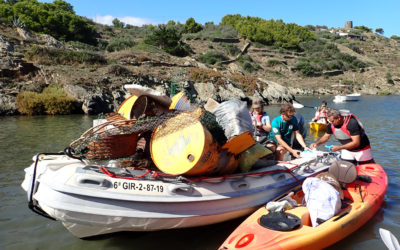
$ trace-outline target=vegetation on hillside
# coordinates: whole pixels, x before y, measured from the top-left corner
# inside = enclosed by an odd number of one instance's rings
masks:
[[[48,34],[59,40],[66,41],[78,41],[90,44],[96,44],[97,33],[92,23],[87,19],[75,14],[72,5],[62,0],[56,0],[51,3],[42,3],[35,0],[16,0],[10,1],[0,0],[0,18],[2,22],[10,23],[18,19],[18,24],[30,30],[40,33]]]
[[[237,14],[235,15],[227,15],[222,18],[221,25],[232,26],[238,31],[241,37],[248,39],[252,41],[261,43],[261,44],[279,47],[291,50],[301,51],[300,43],[316,39],[315,35],[306,28],[293,23],[286,24],[281,20],[266,20],[261,18],[248,16],[246,17]]]
[[[31,92],[30,91],[24,92],[20,92],[17,97],[17,104],[18,110],[21,114],[32,115],[40,115],[44,114],[55,115],[72,114],[75,110],[75,105],[76,101],[74,98],[68,97],[58,84],[54,84],[47,87],[41,93]]]
[[[386,48],[400,41],[400,36],[391,36],[392,42],[381,35],[385,32],[382,28],[376,28],[374,34],[372,29],[365,26],[357,26],[349,32],[351,36],[344,35],[342,30],[319,26],[308,25],[304,27],[291,23],[286,24],[281,20],[266,20],[258,17],[242,16],[238,14],[224,16],[219,25],[209,22],[202,25],[191,17],[182,23],[171,20],[166,24],[135,26],[126,24],[115,18],[110,25],[97,24],[85,18],[75,14],[72,5],[62,0],[56,0],[51,3],[43,3],[36,0],[0,0],[0,23],[29,30],[34,32],[48,34],[63,42],[65,46],[53,47],[46,45],[41,36],[36,36],[28,42],[15,46],[17,52],[23,52],[26,59],[45,68],[50,65],[60,68],[64,65],[76,65],[81,68],[90,67],[88,71],[94,75],[99,72],[112,77],[131,78],[137,75],[153,74],[158,77],[171,78],[162,80],[171,81],[175,67],[170,65],[182,65],[187,71],[182,81],[190,80],[196,82],[212,82],[216,84],[226,84],[227,80],[232,81],[250,96],[260,86],[257,77],[286,78],[285,83],[298,76],[307,77],[323,76],[327,79],[336,74],[346,75],[346,71],[363,72],[369,69],[362,69],[375,63],[383,65],[387,62],[400,66],[397,55],[392,55]],[[58,114],[70,109],[72,100],[68,100],[61,94],[51,97],[47,89],[45,93],[23,92],[18,97],[20,113],[30,114],[37,113]],[[397,85],[397,72],[388,66],[385,78],[386,84]],[[206,64],[214,70],[202,68],[196,61]],[[179,59],[172,56],[183,57],[190,55],[190,59]],[[150,74],[143,65],[147,65],[153,70]],[[235,61],[236,65],[225,66]],[[157,65],[168,65],[163,68]]]

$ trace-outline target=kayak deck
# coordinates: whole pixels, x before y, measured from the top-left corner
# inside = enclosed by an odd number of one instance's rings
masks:
[[[297,201],[299,206],[285,211],[298,217],[301,222],[300,227],[292,231],[278,231],[269,229],[260,225],[260,218],[264,215],[268,214],[268,210],[264,207],[260,208],[244,221],[227,239],[219,249],[321,249],[331,245],[343,239],[355,231],[372,218],[382,204],[388,183],[387,175],[379,164],[366,164],[357,166],[357,171],[358,175],[369,175],[373,181],[369,183],[357,180],[347,185],[347,190],[343,190],[345,198],[340,212],[335,216],[316,227],[312,227],[310,216],[307,207],[301,204],[304,196],[303,192],[299,191],[292,197]]]

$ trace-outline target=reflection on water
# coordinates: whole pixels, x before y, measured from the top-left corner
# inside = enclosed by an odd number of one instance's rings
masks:
[[[0,249],[161,249],[216,249],[244,218],[215,225],[197,228],[146,233],[122,233],[104,236],[89,240],[80,240],[73,236],[58,222],[50,221],[31,212],[27,207],[26,195],[20,187],[24,174],[23,169],[31,164],[33,155],[39,152],[57,152],[62,150],[73,140],[91,126],[93,117],[76,115],[72,116],[5,117],[0,117],[0,168],[0,194],[2,198],[0,205]],[[326,98],[329,107],[341,109],[348,109],[356,114],[362,121],[370,139],[375,160],[385,168],[389,177],[389,187],[383,206],[376,215],[364,226],[345,240],[334,245],[329,249],[385,249],[378,232],[379,227],[385,228],[400,237],[400,226],[398,218],[400,218],[400,175],[398,163],[400,159],[399,151],[400,139],[396,128],[400,115],[400,110],[392,107],[400,107],[400,97],[362,97],[360,102],[337,104],[332,103],[332,98]],[[302,98],[297,101],[305,105],[313,107],[319,105],[323,99],[313,98]],[[311,108],[297,109],[308,122],[313,117],[315,110]],[[314,142],[324,133],[309,130],[306,140],[308,144]],[[266,111],[270,114],[271,118],[278,116],[280,105],[266,107]],[[337,141],[332,137],[327,143],[337,145]]]

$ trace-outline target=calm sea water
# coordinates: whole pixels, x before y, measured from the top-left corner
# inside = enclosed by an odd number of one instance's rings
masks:
[[[103,236],[88,240],[82,240],[75,237],[71,234],[58,222],[49,220],[33,213],[27,208],[27,197],[20,185],[24,177],[24,169],[31,164],[33,155],[39,152],[57,152],[62,150],[73,140],[77,138],[87,129],[91,126],[94,117],[82,116],[49,116],[26,117],[0,117],[0,249],[177,249],[217,249],[231,232],[239,225],[244,218],[218,224],[197,228],[144,233],[127,232]],[[400,157],[400,140],[397,124],[400,120],[400,97],[364,97],[358,102],[339,104],[332,104],[332,98],[300,98],[298,101],[308,106],[318,106],[322,100],[328,101],[328,106],[340,109],[349,109],[361,119],[365,127],[373,148],[373,152],[376,162],[384,167],[389,177],[389,187],[382,207],[374,217],[358,231],[329,249],[386,249],[380,238],[378,228],[388,229],[400,239],[400,171],[399,167]],[[307,121],[313,117],[315,111],[311,108],[297,109]],[[269,106],[266,109],[273,118],[279,114],[279,106]],[[307,139],[308,144],[315,141],[319,135],[309,133]],[[332,139],[328,144],[337,144],[336,140]]]

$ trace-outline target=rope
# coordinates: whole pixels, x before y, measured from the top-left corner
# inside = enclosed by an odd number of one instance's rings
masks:
[[[285,167],[286,166],[281,166],[286,169],[282,169],[270,170],[266,171],[253,173],[246,173],[231,175],[226,174],[226,175],[215,177],[210,177],[204,176],[196,178],[184,178],[190,181],[197,182],[205,180],[217,179],[221,179],[221,182],[228,178],[228,177],[231,178],[235,177],[244,178],[248,176],[259,176],[274,173],[278,173],[283,172],[288,173],[300,184],[302,183],[295,175],[292,170]],[[124,176],[117,175],[111,172],[105,167],[104,166],[100,168],[100,171],[105,174],[112,178],[127,179],[138,179],[143,178],[147,175],[151,173],[151,175],[150,176],[156,179],[162,177],[182,177],[179,175],[163,174],[156,172],[148,170],[143,174],[139,176],[126,177]]]

